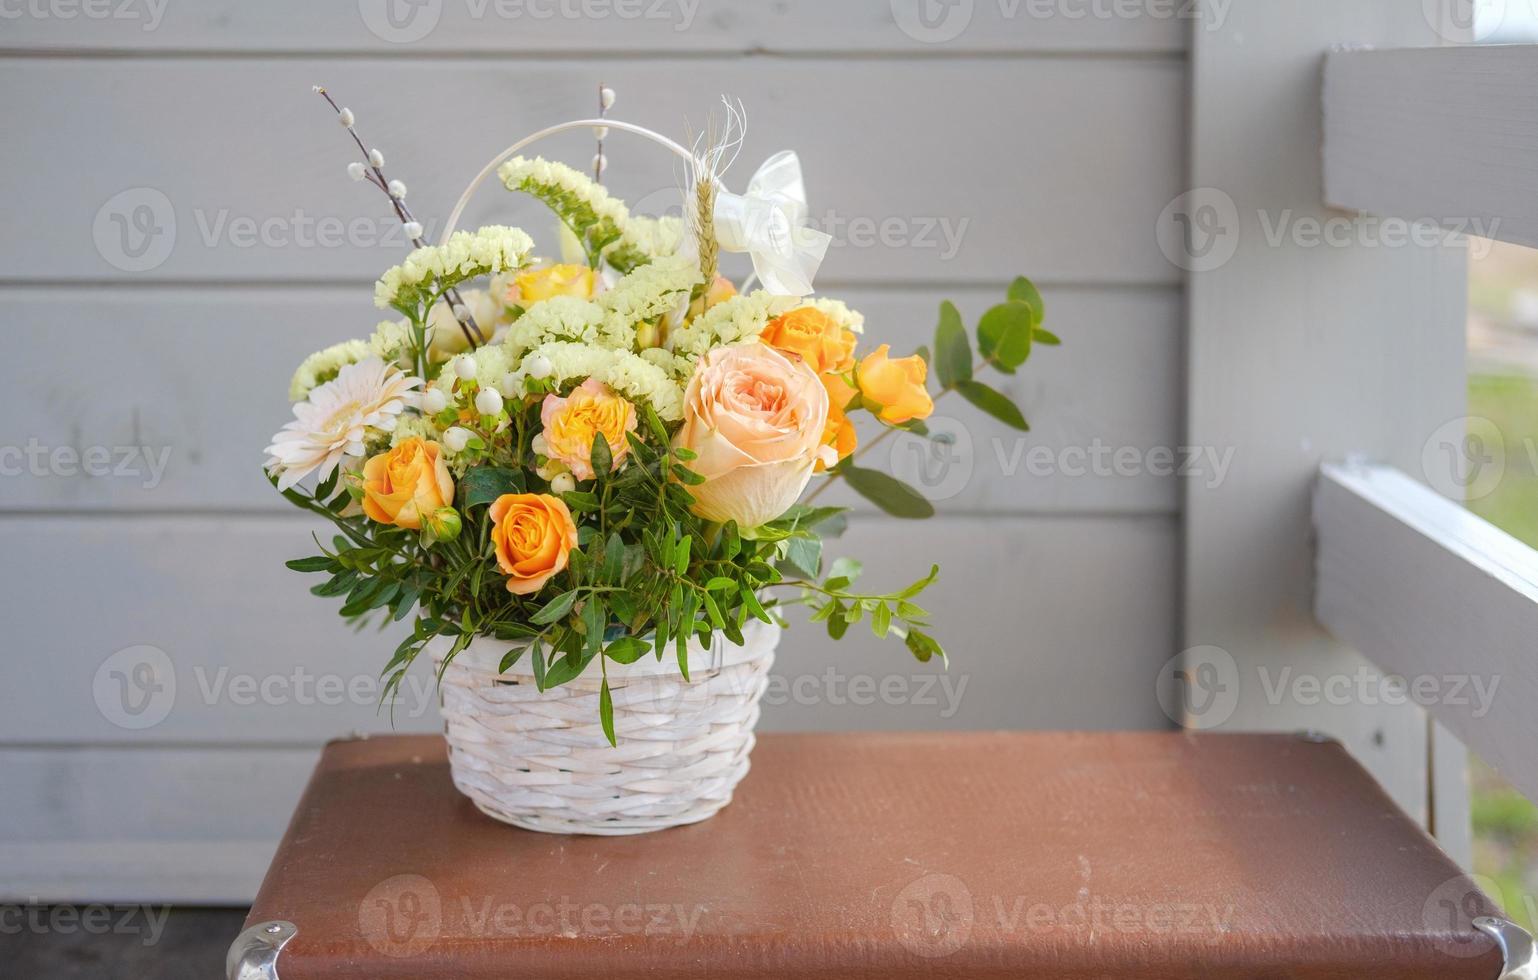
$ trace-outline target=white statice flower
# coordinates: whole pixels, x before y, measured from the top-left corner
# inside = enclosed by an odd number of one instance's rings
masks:
[[[721,302],[690,323],[674,332],[670,344],[672,351],[694,360],[714,348],[757,338],[771,319],[803,304],[802,298],[772,294],[762,289],[751,293],[735,296]]]
[[[381,309],[389,308],[403,293],[419,289],[425,284],[444,279],[461,280],[481,275],[494,275],[523,265],[533,248],[533,241],[520,229],[503,226],[486,226],[475,232],[454,232],[445,244],[419,248],[413,251],[402,264],[387,270],[375,285],[375,302]]]
[[[429,441],[440,441],[442,436],[441,432],[431,419],[417,414],[408,412],[399,416],[396,427],[390,434],[390,441],[392,448],[413,438],[418,438]]]
[[[841,327],[848,329],[857,334],[863,334],[864,316],[841,301],[829,298],[816,298],[799,305],[814,307],[826,315]]]
[[[335,378],[343,367],[368,358],[372,352],[369,343],[359,340],[350,340],[332,346],[308,356],[300,365],[292,377],[289,392],[290,402],[300,402],[316,387]]]
[[[685,240],[685,223],[682,218],[675,216],[650,217],[631,215],[623,229],[626,242],[643,252],[654,257],[672,256],[678,252]]]
[[[553,340],[593,343],[599,339],[599,328],[605,317],[604,307],[592,301],[570,296],[555,296],[532,304],[503,334],[503,344],[525,350]]]
[[[269,471],[279,476],[278,490],[289,489],[313,472],[323,480],[329,478],[346,456],[363,457],[367,440],[392,431],[420,381],[373,357],[342,367],[335,378],[311,390],[307,399],[294,405],[295,418],[276,434],[267,450]]]
[[[547,358],[552,368],[549,378],[561,385],[569,380],[595,378],[633,402],[644,402],[650,405],[663,420],[672,421],[681,420],[683,407],[683,386],[668,371],[643,357],[626,350],[616,350],[578,343],[554,341],[542,345],[530,352],[528,358],[541,357]]]
[[[610,219],[618,228],[623,228],[629,216],[628,209],[620,200],[611,196],[605,188],[584,174],[565,164],[546,160],[540,157],[528,158],[516,156],[503,163],[496,173],[509,190],[530,193],[546,201],[558,196],[566,196],[587,206],[597,217]]]
[[[409,323],[404,320],[384,320],[379,322],[369,342],[369,346],[373,354],[388,363],[405,364],[409,357],[411,342]]]
[[[635,325],[661,317],[687,304],[690,292],[702,279],[696,262],[688,257],[666,256],[637,268],[616,282],[599,300],[605,310],[603,338],[606,345],[617,348],[630,348],[635,344]]]
[[[693,372],[695,364],[694,360],[684,357],[664,348],[652,347],[641,350],[637,356],[661,369],[674,378],[686,382]]]
[[[608,247],[606,255],[622,248],[650,259],[670,255],[678,251],[685,237],[683,220],[675,217],[651,218],[631,215],[625,205],[587,175],[562,163],[519,156],[506,161],[498,170],[498,176],[509,190],[528,193],[542,200],[567,222],[569,215],[585,210],[601,221],[608,221],[620,234],[620,239]],[[568,262],[585,261],[586,252],[582,242],[568,228],[561,238],[562,254]]]

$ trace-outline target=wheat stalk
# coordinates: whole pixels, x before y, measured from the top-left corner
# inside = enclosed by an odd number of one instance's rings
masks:
[[[713,176],[703,175],[696,180],[694,221],[699,255],[699,265],[704,287],[707,291],[718,276],[719,248],[714,219],[716,195],[716,184]]]

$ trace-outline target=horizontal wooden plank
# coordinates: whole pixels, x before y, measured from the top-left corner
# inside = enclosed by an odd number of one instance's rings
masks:
[[[136,748],[134,747],[0,748],[0,783],[7,787],[0,808],[0,902],[180,903],[245,905],[251,901],[319,753],[317,748]]]
[[[8,649],[25,653],[0,660],[0,742],[162,744],[197,742],[309,744],[352,731],[389,731],[392,718],[377,709],[377,674],[395,644],[397,629],[352,633],[335,615],[335,604],[307,594],[315,579],[285,570],[281,562],[314,551],[304,518],[85,519],[34,517],[0,519],[0,545],[13,569],[68,569],[68,575],[17,575],[9,587],[11,607],[28,613],[11,619]],[[817,627],[799,626],[785,637],[779,660],[784,695],[764,713],[767,727],[850,729],[872,728],[1137,727],[1160,723],[1152,682],[1173,650],[1175,527],[1172,518],[963,518],[911,523],[872,518],[855,521],[845,540],[829,546],[866,559],[873,586],[901,585],[941,563],[942,583],[924,601],[953,657],[950,673],[914,662],[897,640],[878,644],[867,632],[836,645]],[[411,677],[393,714],[398,731],[432,731],[439,725],[431,673]],[[849,678],[859,675],[861,688],[886,683],[900,690],[850,703]]]
[[[1324,192],[1327,203],[1383,217],[1438,222],[1459,232],[1531,246],[1538,245],[1538,65],[1538,45],[1496,45],[1331,53],[1327,58],[1323,94],[1324,128]]]
[[[1538,634],[1538,553],[1398,470],[1387,467],[1330,465],[1323,468],[1314,499],[1314,520],[1318,543],[1315,615],[1337,636],[1361,650],[1388,674],[1403,677],[1407,694],[1529,796],[1538,796],[1538,764],[1531,751],[1538,729],[1531,707],[1538,694],[1538,670],[1531,655],[1533,635]]]
[[[1023,272],[1043,281],[1177,284],[1179,271],[1162,256],[1150,229],[1180,188],[1185,65],[1174,60],[1080,59],[874,61],[698,59],[688,66],[645,60],[496,61],[189,60],[0,60],[0,87],[13,97],[0,168],[8,177],[7,235],[0,243],[0,281],[167,280],[347,281],[373,277],[402,256],[404,244],[380,192],[345,178],[344,167],[357,154],[310,85],[321,81],[356,111],[360,133],[386,153],[388,174],[405,182],[418,217],[433,232],[476,170],[515,139],[554,122],[591,115],[592,88],[600,77],[621,91],[617,117],[682,137],[719,103],[699,86],[744,100],[752,119],[742,155],[728,181],[741,188],[759,162],[785,146],[799,150],[810,190],[812,222],[836,239],[822,272],[826,281],[1002,283]],[[656,146],[616,135],[608,144],[612,188],[648,213],[676,204],[677,160]],[[553,251],[552,219],[537,204],[490,186],[473,203],[465,223],[525,223]],[[584,167],[594,151],[590,137],[573,132],[552,139],[539,151]],[[1008,125],[982,125],[957,107],[1007,105]],[[1106,132],[1137,153],[1105,152]]]
[[[9,17],[0,50],[45,51],[188,51],[526,55],[568,52],[717,53],[1028,52],[1054,51],[1183,52],[1197,6],[1183,0],[1148,0],[1114,5],[1090,0],[1023,0],[926,6],[926,0],[895,0],[891,3],[835,4],[820,0],[786,0],[772,5],[748,0],[423,0],[361,0],[357,3],[309,3],[298,0],[255,4],[229,0],[206,0],[195,5],[150,0],[106,4],[33,3]]]
[[[308,350],[369,332],[376,317],[366,281],[354,289],[0,289],[10,316],[11,357],[29,367],[13,380],[12,409],[0,419],[0,511],[198,510],[290,512],[260,474],[261,448],[290,414],[286,394],[289,374]],[[867,457],[867,464],[896,470],[952,512],[1173,512],[1176,506],[1180,384],[1179,293],[1174,289],[1104,290],[1048,289],[1051,325],[1066,339],[1062,348],[1040,349],[1025,372],[996,381],[1026,408],[1034,433],[1015,433],[956,398],[940,402],[935,427],[953,431],[957,441],[925,450],[917,438],[890,439]],[[1003,293],[998,288],[831,290],[867,313],[870,338],[906,352],[930,341],[941,297],[955,297],[971,322]],[[1218,453],[1198,461],[1215,474],[1225,459]]]

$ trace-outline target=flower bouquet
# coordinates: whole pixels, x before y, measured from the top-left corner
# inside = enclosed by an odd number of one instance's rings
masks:
[[[547,129],[592,128],[599,141],[593,176],[509,149],[484,171],[554,212],[563,262],[539,260],[531,237],[512,226],[450,232],[431,246],[405,203],[406,187],[384,175],[382,154],[359,139],[351,111],[330,102],[365,159],[348,170],[386,193],[416,249],[376,282],[375,305],[392,313],[370,335],[307,357],[291,382],[294,417],[268,446],[267,475],[287,500],[335,525],[334,539],[288,567],[327,576],[312,592],[337,599],[347,620],[413,621],[383,670],[387,699],[424,651],[436,663],[455,784],[491,816],[523,827],[564,832],[633,833],[704,819],[723,807],[746,770],[760,700],[788,606],[799,604],[836,639],[864,619],[878,637],[897,637],[920,662],[945,655],[916,599],[938,574],[936,567],[897,591],[860,591],[858,561],[822,562],[823,538],[841,529],[846,508],[800,501],[811,480],[842,481],[892,515],[929,517],[932,506],[910,486],[855,463],[860,413],[885,430],[919,433],[934,404],[928,376],[1011,426],[1027,427],[1011,401],[973,376],[986,366],[1011,374],[1039,343],[1052,344],[1039,294],[1024,278],[978,323],[978,360],[955,306],[943,304],[933,350],[896,358],[883,343],[861,354],[864,318],[839,301],[810,295],[829,237],[805,227],[805,199],[795,154],[776,154],[737,196],[723,180],[741,136],[741,110],[730,110],[724,136],[686,148],[646,129],[608,119],[613,92],[601,89],[599,117]],[[636,216],[603,188],[603,140],[613,128],[651,138],[687,160],[684,218]],[[718,273],[723,250],[748,253],[760,288],[740,290]]]

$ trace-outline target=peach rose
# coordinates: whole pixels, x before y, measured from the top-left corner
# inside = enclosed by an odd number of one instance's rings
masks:
[[[628,455],[629,444],[625,434],[637,428],[637,416],[633,405],[600,382],[590,377],[564,398],[553,394],[547,395],[541,409],[545,455],[564,464],[576,479],[587,480],[595,476],[590,457],[595,435],[602,433],[610,451],[615,470]]]
[[[828,393],[815,373],[804,363],[793,361],[767,345],[754,343],[712,350],[701,358],[687,387],[683,423],[673,443],[698,455],[688,466],[706,482],[687,488],[696,501],[693,512],[708,521],[733,521],[748,529],[779,517],[795,502],[812,476],[828,414]]]
[[[440,443],[411,437],[389,450],[374,456],[364,464],[362,476],[363,511],[371,520],[413,530],[421,529],[424,517],[452,503],[455,485],[441,454]]]
[[[585,299],[591,298],[595,290],[596,276],[594,270],[584,265],[570,264],[557,264],[540,268],[523,271],[514,276],[512,285],[506,289],[505,298],[506,303],[524,306],[556,296],[569,296]]]
[[[829,409],[821,446],[833,449],[834,463],[851,455],[857,447],[858,438],[856,428],[845,412],[845,408],[855,397],[857,392],[840,374],[830,373],[820,376],[829,397]],[[828,454],[823,452],[816,465],[815,472],[821,472],[829,467]]]
[[[491,534],[499,567],[507,576],[507,590],[513,594],[526,595],[535,593],[551,578],[567,567],[570,551],[578,546],[578,533],[566,504],[557,497],[544,494],[504,494],[491,504],[489,513],[494,525]]]
[[[834,319],[814,306],[794,309],[770,321],[760,336],[761,340],[783,353],[798,356],[808,364],[815,373],[846,372],[854,367],[854,352],[857,339],[853,332],[839,325]]]
[[[923,359],[917,355],[894,359],[888,357],[889,345],[881,345],[878,349],[860,361],[856,377],[861,392],[872,402],[880,406],[878,417],[890,424],[899,425],[915,419],[927,418],[933,412],[933,401],[926,388],[927,366]]]

